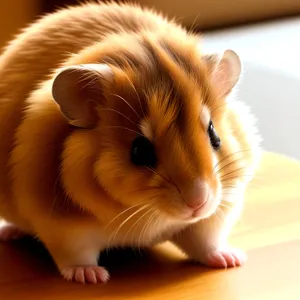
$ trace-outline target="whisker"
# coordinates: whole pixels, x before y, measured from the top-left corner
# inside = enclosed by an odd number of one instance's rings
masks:
[[[104,230],[106,230],[114,221],[125,213],[132,209],[136,208],[137,207],[146,204],[144,203],[139,203],[139,204],[131,206],[124,210],[112,219],[103,229]],[[146,202],[147,205],[150,202]]]
[[[127,79],[129,83],[136,95],[139,102],[140,107],[144,117],[145,117],[145,113],[142,105],[140,97],[133,83],[127,74],[125,72],[123,73],[126,78]]]
[[[111,94],[111,95],[116,97],[120,99],[126,103],[137,116],[140,120],[141,118],[139,114],[138,114],[136,110],[131,106],[133,105],[130,105],[130,103],[124,99],[124,98],[117,94]]]
[[[153,226],[154,230],[158,227],[159,227],[160,221],[161,221],[161,217],[159,213],[156,214],[157,217],[155,221],[154,222]]]
[[[237,172],[242,171],[247,169],[247,167],[243,167],[245,166],[238,168],[232,171],[226,173],[221,175],[220,177],[221,181],[223,178],[226,178],[226,176],[233,174]],[[241,175],[243,175],[242,173]],[[250,173],[249,175],[251,175]]]
[[[147,232],[148,227],[150,226],[153,219],[156,215],[157,212],[155,210],[150,216],[148,220],[143,227],[140,233],[138,240],[138,248],[139,248]]]
[[[221,202],[219,205],[219,207],[223,207],[230,210],[233,208],[229,206],[224,204]],[[223,211],[223,213],[224,213],[224,212]]]
[[[110,108],[105,108],[100,110],[107,111],[111,111],[116,113],[122,116],[134,125],[136,125],[136,123],[132,121],[132,120],[122,113],[114,109]]]
[[[168,183],[171,184],[170,180],[169,180],[162,175],[152,168],[148,167],[146,167],[146,168],[158,176],[164,180]]]
[[[88,75],[84,75],[80,77],[79,83],[81,83],[88,80],[88,81],[82,88],[81,86],[81,90],[83,90],[89,86],[93,85],[94,83],[98,81],[98,79],[96,75],[96,74],[93,73],[93,74]]]
[[[150,212],[154,209],[151,208],[150,209],[140,216],[140,217],[130,228],[127,232],[125,236],[125,240],[126,239],[131,230],[134,228],[134,230],[132,234],[131,241],[131,243],[129,244],[133,245],[133,240],[135,232],[138,226],[140,221]]]
[[[162,177],[156,178],[158,177],[153,177],[152,176],[151,181],[155,181],[156,184],[155,187],[160,188],[166,188],[166,185],[163,183],[165,183],[165,179],[161,178]]]
[[[148,208],[148,206],[146,205],[144,206],[143,206],[139,209],[133,213],[121,223],[113,233],[110,238],[108,242],[108,244],[109,246],[112,240],[113,242],[116,237],[118,233],[125,224],[137,214],[141,211]]]
[[[211,111],[211,115],[213,116],[216,110],[218,110],[228,105],[230,105],[229,101],[228,103],[227,101],[226,103],[215,108]]]
[[[226,181],[222,180],[222,190],[226,191],[227,190],[232,190],[230,191],[234,190],[239,189],[239,186],[236,184],[231,184],[231,185],[226,183]],[[253,186],[258,187],[262,186],[258,183],[253,181],[251,181],[250,185]],[[255,179],[260,178],[258,177],[254,175],[253,174],[253,179]]]
[[[118,228],[116,228],[114,232],[113,231],[111,238],[109,239],[108,246],[112,240],[116,238],[117,234],[122,227],[134,216],[140,212],[144,209],[146,209],[150,207],[150,209],[148,210],[151,210],[150,204],[154,202],[150,200],[157,197],[157,195],[154,195],[145,199],[146,202],[133,206],[130,208],[135,208],[139,206],[139,205],[143,205],[142,207],[132,214],[124,221],[120,224]],[[127,237],[129,230],[126,235]],[[118,217],[117,215],[116,219]],[[112,222],[111,220],[110,224]],[[132,228],[134,226],[133,224]],[[123,213],[122,211],[121,214]],[[128,212],[128,209],[127,210]]]
[[[152,187],[142,189],[136,190],[135,190],[129,193],[130,194],[139,193],[137,192],[151,191],[160,190],[164,188],[163,186],[159,186],[159,187],[154,186]]]
[[[238,161],[241,159],[235,159],[235,160],[227,164],[216,171],[215,174],[220,174],[225,168],[229,168],[230,166],[235,164],[239,162]],[[245,167],[246,169],[246,166]]]
[[[214,214],[216,218],[220,225],[221,224],[223,223],[222,218],[222,216],[220,214],[221,210],[218,208],[215,212]]]
[[[252,177],[256,179],[260,177],[254,177],[253,174],[242,174],[244,175],[240,175],[227,178],[223,179],[222,178],[222,182],[225,182],[231,180],[235,180],[243,178],[252,178]]]
[[[215,171],[215,169],[225,161],[233,156],[244,152],[248,152],[252,150],[249,149],[242,149],[240,150],[235,152],[228,155],[227,155],[220,160],[215,166],[213,170],[214,173]],[[239,159],[243,159],[241,156],[240,158],[236,158]]]
[[[153,173],[157,175],[167,182],[167,183],[172,185],[175,186],[175,187],[180,195],[181,195],[181,192],[179,188],[175,183],[170,177],[169,179],[163,176],[159,173],[153,169],[148,167],[149,170],[153,172]]]
[[[235,185],[223,185],[222,188],[222,190],[226,190],[227,188],[230,189],[234,189],[239,187]]]
[[[237,151],[236,151],[225,156],[218,162],[219,164],[231,157],[237,154],[243,153],[245,152],[249,152],[252,150],[250,149],[241,149]]]

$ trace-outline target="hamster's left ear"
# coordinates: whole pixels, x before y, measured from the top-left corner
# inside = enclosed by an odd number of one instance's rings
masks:
[[[54,101],[58,104],[63,115],[71,125],[82,128],[92,128],[96,125],[97,119],[97,106],[103,102],[105,97],[105,89],[111,85],[113,78],[113,73],[111,68],[105,64],[84,64],[82,65],[70,66],[60,71],[54,79],[52,86],[52,94]]]
[[[233,88],[237,83],[240,77],[241,71],[241,62],[239,57],[235,51],[231,50],[226,50],[223,54],[219,55],[220,54],[204,55],[203,58],[208,68],[213,86],[215,86],[220,96],[226,96],[230,93]]]

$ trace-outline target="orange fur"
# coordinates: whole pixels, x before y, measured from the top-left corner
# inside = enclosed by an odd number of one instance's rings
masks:
[[[44,17],[26,29],[7,46],[0,59],[0,216],[7,221],[13,223],[24,231],[41,239],[49,250],[63,275],[68,277],[63,270],[74,265],[96,265],[98,252],[106,248],[125,245],[140,246],[149,246],[159,241],[171,239],[192,257],[205,263],[186,243],[187,239],[183,240],[172,236],[181,230],[183,236],[188,227],[197,228],[199,235],[214,241],[209,245],[218,248],[223,234],[225,240],[242,203],[243,191],[256,167],[259,156],[259,139],[251,116],[240,102],[227,102],[213,85],[210,72],[199,51],[199,37],[188,33],[181,27],[151,11],[128,5],[106,4],[88,4],[61,10]],[[103,87],[102,95],[96,98],[97,125],[87,130],[70,126],[53,100],[52,87],[54,78],[64,67],[92,63],[107,63],[114,74],[113,84]],[[129,157],[131,143],[137,134],[142,134],[144,127],[155,147],[159,163],[155,170],[137,167],[131,164]],[[188,220],[184,217],[187,211],[185,199],[190,192],[192,182],[199,177],[209,184],[213,197],[203,210],[198,219]],[[207,132],[209,113],[222,140],[222,148],[216,152],[212,150]],[[208,251],[207,243],[199,242],[199,255]],[[98,80],[96,72],[92,77],[83,78],[89,85]],[[223,211],[223,222],[219,225],[217,210]],[[234,191],[233,196],[226,198],[226,192],[231,187]]]

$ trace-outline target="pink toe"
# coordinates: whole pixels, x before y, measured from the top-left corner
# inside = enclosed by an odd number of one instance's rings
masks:
[[[231,252],[222,252],[221,254],[225,260],[226,262],[226,267],[235,267],[236,265],[235,259]]]
[[[66,270],[62,273],[65,279],[69,281],[73,280],[74,274],[73,270],[71,269],[67,269],[69,270]]]
[[[209,257],[207,265],[211,267],[222,268],[226,267],[227,265],[225,258],[219,253],[218,252],[214,252],[210,254]]]
[[[81,283],[85,283],[85,276],[84,272],[85,273],[83,268],[82,267],[78,267],[78,269],[77,267],[75,271],[75,275],[74,277],[76,278],[74,278],[76,282]]]
[[[95,270],[91,269],[87,268],[89,269],[86,269],[85,274],[87,282],[89,282],[95,284],[97,283],[96,273]]]
[[[105,282],[104,283],[108,281],[110,277],[109,273],[108,272],[105,268],[102,268],[102,272],[100,274],[96,273],[96,275],[99,281],[100,280],[101,282]]]

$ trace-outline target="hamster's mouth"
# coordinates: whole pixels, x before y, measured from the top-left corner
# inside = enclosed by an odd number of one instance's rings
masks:
[[[202,205],[197,208],[198,209],[192,210],[192,213],[191,218],[196,218],[200,217],[203,212],[203,208],[206,204],[208,202],[207,200],[201,204]]]
[[[203,217],[207,215],[207,209],[208,203],[209,201],[207,200],[200,205],[202,206],[200,206],[195,209],[189,208],[191,207],[186,207],[184,210],[184,219],[187,221],[195,221],[202,218]]]
[[[191,209],[189,206],[185,211],[185,220],[189,222],[196,222],[200,220],[208,217],[212,214],[213,214],[218,205],[218,201],[216,198],[212,197],[211,197],[201,204],[202,205],[198,207],[195,209]]]

